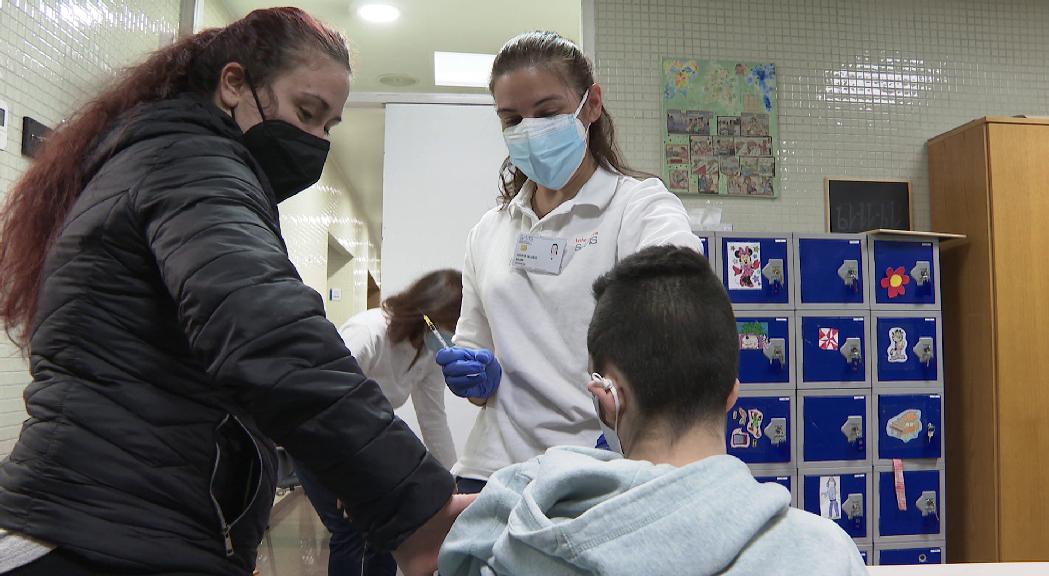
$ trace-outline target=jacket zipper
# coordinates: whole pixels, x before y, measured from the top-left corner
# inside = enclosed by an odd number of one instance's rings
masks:
[[[224,514],[214,494],[214,482],[222,456],[219,444],[215,442],[216,454],[209,489],[209,495],[218,514],[227,557],[231,557],[235,554],[231,534],[232,528],[250,511],[254,504],[261,488],[263,473],[262,469],[263,465],[262,454],[255,439],[237,417],[227,414],[218,427],[220,428],[228,422],[231,417],[251,440],[256,451],[259,468],[258,478],[252,498],[238,517],[231,522],[227,522]]]

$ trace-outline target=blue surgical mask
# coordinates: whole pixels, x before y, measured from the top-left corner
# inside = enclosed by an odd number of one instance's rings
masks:
[[[599,402],[597,397],[593,397],[595,409],[600,427],[610,450],[620,454],[624,454],[622,444],[618,434],[618,423],[620,412],[620,405],[617,388],[612,380],[604,377],[597,373],[591,375],[593,382],[600,384],[604,389],[611,392],[613,398],[615,409],[615,414],[613,424],[611,428],[602,420],[601,415]]]
[[[505,129],[503,133],[512,163],[537,184],[549,189],[558,190],[565,186],[582,163],[587,149],[587,129],[577,117],[588,98],[588,90],[574,114],[564,114],[548,118],[523,118],[519,124]]]
[[[423,333],[424,339],[424,343],[427,349],[435,354],[444,348],[444,344],[431,332],[428,330]],[[451,344],[453,336],[451,333],[445,330],[438,328],[438,331],[447,343]]]

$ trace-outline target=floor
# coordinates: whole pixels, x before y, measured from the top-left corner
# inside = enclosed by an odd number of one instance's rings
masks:
[[[301,489],[296,489],[284,496],[275,506],[271,519],[270,528],[260,546],[257,567],[259,576],[327,576],[328,548],[328,534]]]

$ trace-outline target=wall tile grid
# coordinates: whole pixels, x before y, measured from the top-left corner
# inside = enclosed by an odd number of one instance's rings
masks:
[[[723,205],[724,217],[736,230],[821,232],[824,227],[824,176],[911,179],[916,228],[929,229],[930,217],[926,140],[984,115],[1049,114],[1049,42],[1044,31],[1049,22],[1049,3],[1042,0],[889,0],[862,2],[847,0],[598,0],[596,6],[596,72],[617,127],[618,140],[627,159],[638,169],[661,174],[661,58],[676,57],[773,62],[777,68],[780,137],[777,166],[781,171],[781,198],[774,200],[686,196],[686,208],[702,207],[708,198]]]
[[[0,154],[0,198],[5,194],[29,163],[20,154],[22,118],[27,115],[49,126],[54,126],[117,71],[174,36],[178,21],[179,3],[175,0],[0,0],[0,99],[10,105],[7,147]],[[25,363],[18,351],[6,338],[0,336],[0,459],[9,453],[25,416],[22,391],[29,378]]]

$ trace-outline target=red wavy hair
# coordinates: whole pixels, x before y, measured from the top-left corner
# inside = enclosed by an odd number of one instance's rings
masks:
[[[140,104],[167,99],[186,92],[210,96],[217,88],[221,69],[230,62],[241,63],[261,87],[268,87],[275,76],[301,63],[305,55],[320,52],[351,68],[345,38],[298,8],[273,8],[253,12],[229,26],[201,32],[153,53],[142,63],[126,70],[120,77],[49,136],[33,163],[8,193],[0,226],[0,317],[10,338],[26,353],[37,308],[45,259],[76,199],[100,166],[88,166],[85,160],[99,140],[121,115]]]

